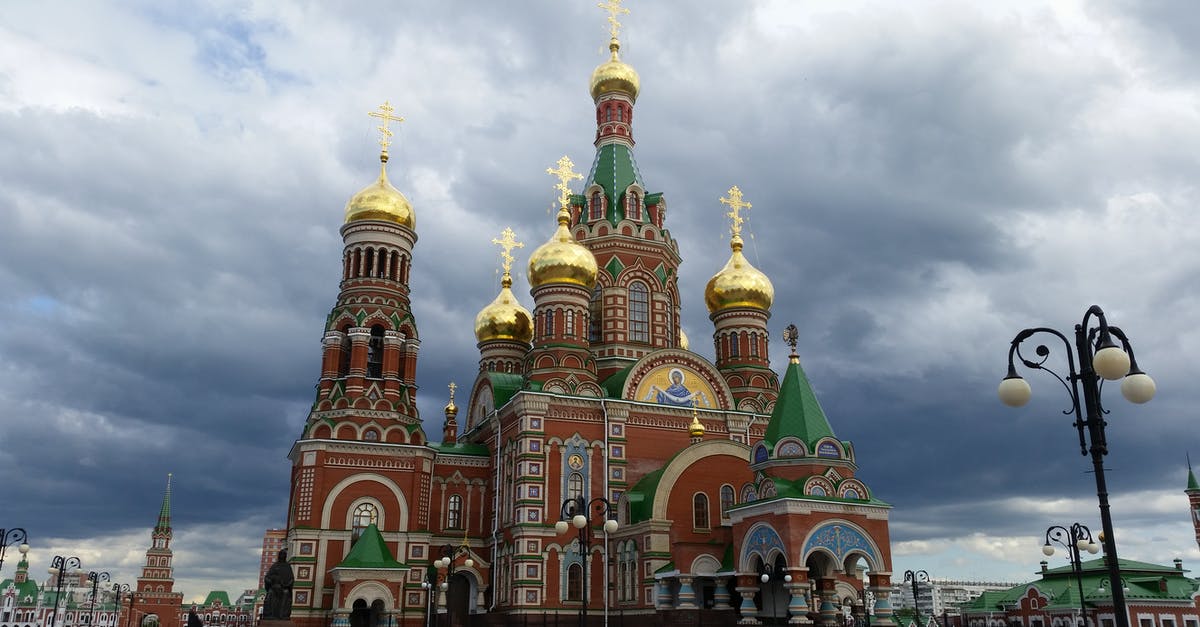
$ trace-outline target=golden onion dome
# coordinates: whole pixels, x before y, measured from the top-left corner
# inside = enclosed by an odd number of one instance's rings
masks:
[[[402,193],[390,184],[387,178],[386,169],[387,157],[383,154],[380,175],[376,181],[354,195],[348,202],[345,209],[345,223],[363,220],[377,220],[388,221],[402,225],[415,230],[415,218],[412,206]]]
[[[538,248],[530,257],[528,268],[528,276],[532,287],[536,288],[544,285],[562,283],[577,285],[585,288],[590,291],[594,286],[598,269],[595,258],[590,250],[577,242],[569,230],[569,215],[565,207],[558,212],[558,228],[550,240]]]
[[[517,300],[511,290],[511,276],[505,273],[502,283],[502,289],[496,298],[479,312],[475,320],[475,335],[479,343],[496,340],[509,340],[525,343],[531,342],[533,331],[531,314]]]
[[[690,350],[690,345],[689,338],[681,327],[679,330],[679,348],[683,350]]]
[[[705,291],[705,301],[710,314],[734,308],[751,308],[768,311],[773,301],[774,293],[773,285],[766,275],[752,266],[742,253],[743,242],[740,236],[736,235],[731,240],[732,255],[724,268],[712,277],[707,284]]]
[[[452,419],[456,417],[458,412],[458,409],[452,398],[444,408],[445,415],[448,419]]]
[[[614,37],[610,42],[611,55],[610,60],[598,66],[593,72],[590,83],[590,92],[594,100],[598,99],[601,94],[611,92],[619,92],[630,96],[631,100],[636,101],[640,87],[640,81],[637,73],[633,67],[621,61],[618,54],[620,46],[618,39]]]
[[[699,420],[694,409],[692,421],[688,428],[690,436],[694,438],[701,437],[705,434],[705,428]]]

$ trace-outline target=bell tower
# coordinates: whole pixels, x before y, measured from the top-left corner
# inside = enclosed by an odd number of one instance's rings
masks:
[[[166,487],[157,520],[151,534],[151,546],[147,549],[141,571],[136,584],[138,610],[157,616],[160,627],[179,627],[180,619],[180,607],[183,601],[183,594],[173,591],[173,574],[171,541],[173,536],[171,522],[171,483],[172,475],[168,474]]]

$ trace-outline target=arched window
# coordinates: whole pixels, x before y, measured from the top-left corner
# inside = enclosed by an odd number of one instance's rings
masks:
[[[368,441],[379,441],[379,432],[374,429],[367,429],[363,434],[363,440]]]
[[[751,333],[749,337],[750,345],[750,353],[752,357],[759,357],[759,345],[758,343],[759,337],[757,333]]]
[[[612,122],[612,114],[613,106],[610,104],[605,107],[605,122]]]
[[[352,519],[352,542],[357,540],[368,526],[372,524],[376,524],[378,519],[378,512],[375,506],[369,503],[362,503],[356,507]]]
[[[649,297],[648,290],[645,284],[639,281],[633,281],[629,287],[629,340],[636,342],[649,342]]]
[[[727,516],[728,511],[735,503],[735,495],[734,488],[730,485],[726,484],[721,486],[720,491],[720,498],[721,514],[723,518]]]
[[[603,216],[603,197],[600,190],[596,188],[591,195],[591,201],[589,209],[589,220],[600,220]]]
[[[564,332],[567,337],[573,337],[575,334],[575,327],[574,310],[567,310],[565,313],[565,317]]]
[[[447,528],[452,529],[458,529],[462,528],[462,497],[456,494],[450,496],[448,505],[447,516]]]
[[[584,482],[583,475],[578,472],[572,472],[568,478],[567,495],[567,499],[576,499],[584,496]]]
[[[374,325],[371,329],[370,337],[368,345],[368,351],[367,378],[381,378],[382,374],[384,345],[384,330],[382,326],[378,325]]]
[[[545,318],[543,326],[544,335],[548,337],[554,335],[554,314],[553,310],[547,310],[545,313]]]
[[[642,204],[640,195],[635,190],[628,193],[627,202],[627,217],[632,220],[638,221],[642,221]]]
[[[340,345],[340,349],[338,371],[338,377],[347,377],[350,366],[352,350],[352,343],[348,333],[349,327],[342,328],[342,335]]]
[[[577,563],[568,566],[567,573],[567,601],[582,601],[583,584],[582,581],[582,565]]]
[[[710,527],[709,518],[709,508],[707,496],[703,493],[697,493],[693,499],[693,520],[695,529],[707,529]]]
[[[598,283],[592,293],[589,303],[588,340],[592,343],[597,343],[601,341],[602,298],[601,287]]]
[[[733,333],[729,335],[729,357],[739,357],[739,344],[738,337],[737,333]]]
[[[623,108],[619,106],[617,108],[617,121],[619,122],[623,122],[624,120],[623,112]]]

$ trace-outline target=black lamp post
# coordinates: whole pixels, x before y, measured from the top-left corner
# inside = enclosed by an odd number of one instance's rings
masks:
[[[81,560],[77,557],[72,557],[56,556],[52,559],[52,563],[48,571],[51,575],[56,576],[56,591],[54,605],[50,617],[48,627],[54,627],[57,610],[59,604],[61,600],[61,596],[64,579],[69,569],[81,569]]]
[[[1094,554],[1099,553],[1099,546],[1094,542],[1090,529],[1086,526],[1076,522],[1069,528],[1059,525],[1050,526],[1046,531],[1045,543],[1041,551],[1048,557],[1054,555],[1055,549],[1051,544],[1052,541],[1064,547],[1068,552],[1068,557],[1077,582],[1080,601],[1081,616],[1086,627],[1086,605],[1083,592],[1082,577],[1081,550]]]
[[[1071,341],[1059,331],[1044,327],[1028,328],[1017,334],[1011,342],[1008,358],[1008,371],[998,390],[1001,401],[1012,407],[1022,407],[1031,397],[1030,385],[1016,373],[1014,356],[1027,368],[1047,371],[1059,380],[1068,391],[1072,404],[1063,414],[1074,415],[1082,455],[1091,454],[1103,531],[1101,535],[1110,579],[1119,579],[1120,574],[1102,458],[1107,454],[1105,410],[1101,402],[1100,391],[1101,378],[1112,381],[1122,379],[1121,390],[1124,397],[1131,402],[1141,404],[1153,399],[1156,389],[1153,380],[1138,367],[1132,348],[1126,336],[1119,328],[1108,325],[1103,311],[1094,304],[1086,312],[1081,323],[1075,326],[1075,341],[1073,354]],[[1046,345],[1039,344],[1035,350],[1037,360],[1027,359],[1021,352],[1022,342],[1037,334],[1050,334],[1062,340],[1067,358],[1068,372],[1065,378],[1044,365],[1051,352]],[[1113,602],[1117,627],[1130,627],[1123,591],[1118,587],[1113,589]],[[1122,342],[1119,348],[1113,340],[1114,336]],[[1080,366],[1076,371],[1076,355]]]
[[[123,595],[129,594],[129,619],[126,620],[128,625],[133,613],[134,594],[131,590],[128,584],[113,583],[112,590],[115,596],[115,603],[117,614],[111,627],[118,627],[120,611]]]
[[[591,558],[592,532],[590,514],[599,514],[604,521],[602,525],[604,531],[609,534],[616,533],[619,524],[611,516],[616,512],[613,504],[603,497],[596,497],[588,501],[580,496],[564,500],[560,512],[560,519],[555,525],[556,533],[563,534],[572,526],[578,530],[578,541],[582,563],[582,601],[578,624],[582,627],[586,625],[588,608],[588,566]]]
[[[765,585],[763,600],[765,606],[767,605],[766,598],[767,600],[766,592],[770,591],[771,624],[775,624],[776,620],[776,608],[773,585]],[[763,563],[763,571],[760,577],[760,582],[764,584],[769,584],[777,573],[775,573],[771,565]],[[782,577],[783,583],[790,583],[793,577],[789,574],[785,573]]]
[[[88,623],[89,627],[94,625],[95,610],[98,586],[101,581],[107,582],[111,579],[108,572],[89,571],[87,578],[92,584],[89,617]]]
[[[441,591],[446,592],[449,588],[449,582],[455,571],[455,560],[461,555],[469,555],[464,562],[465,567],[470,568],[474,566],[474,560],[469,557],[470,549],[467,541],[467,537],[464,530],[464,536],[462,542],[456,547],[447,543],[441,547],[442,558],[434,561],[434,567],[440,571],[446,571],[445,577],[440,586]],[[451,607],[449,597],[446,604],[447,624],[451,624]],[[433,590],[438,589],[431,585],[428,589]],[[436,597],[433,604],[436,611]]]
[[[2,571],[3,562],[6,548],[11,545],[19,545],[19,549],[22,554],[27,553],[29,549],[27,542],[27,536],[26,531],[22,528],[14,528],[10,529],[0,529],[0,571]]]
[[[928,583],[930,580],[927,571],[923,570],[906,570],[904,574],[904,582],[911,582],[913,601],[914,599],[914,614],[916,627],[923,627],[920,620],[919,599],[918,594],[919,592],[918,583]]]
[[[438,586],[438,579],[437,568],[433,563],[426,568],[425,578],[421,585],[427,592],[428,597],[425,604],[426,616],[425,627],[431,627],[432,623],[432,616],[435,609]]]

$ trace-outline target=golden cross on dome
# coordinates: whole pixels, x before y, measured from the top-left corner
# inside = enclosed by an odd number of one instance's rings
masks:
[[[524,243],[516,241],[514,233],[510,226],[505,228],[499,239],[493,238],[492,243],[498,245],[502,248],[501,256],[503,260],[502,266],[505,275],[509,275],[514,258],[510,252],[515,248],[524,248]]]
[[[734,237],[740,236],[741,226],[744,221],[740,214],[741,209],[748,209],[752,207],[751,203],[743,202],[741,190],[735,185],[728,190],[728,198],[724,197],[719,199],[721,203],[731,207],[730,211],[726,214],[732,220],[731,232]]]
[[[555,187],[559,192],[560,211],[568,211],[568,206],[569,198],[572,192],[567,183],[573,179],[583,179],[583,175],[573,171],[574,164],[569,157],[565,155],[557,161],[557,169],[553,168],[547,168],[546,172],[557,177],[560,181]]]
[[[377,128],[380,132],[381,136],[379,142],[382,148],[382,155],[386,157],[390,143],[390,139],[394,134],[389,127],[389,122],[404,122],[404,117],[392,115],[395,109],[391,106],[388,100],[377,108],[380,108],[378,112],[373,111],[368,113],[369,116],[379,118],[383,121]]]
[[[617,19],[617,15],[630,13],[629,9],[621,6],[621,0],[606,0],[606,2],[598,3],[598,7],[609,13],[608,20],[610,24],[610,31],[612,39],[617,39],[621,25]]]
[[[455,396],[455,391],[458,386],[452,381],[448,384],[449,394],[449,399],[452,404]]]

